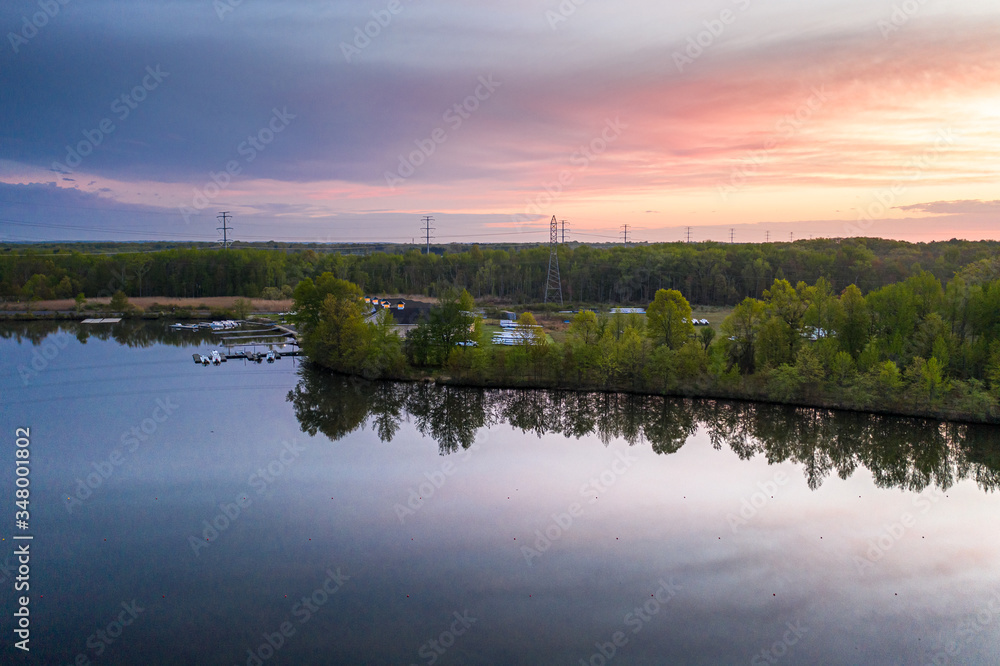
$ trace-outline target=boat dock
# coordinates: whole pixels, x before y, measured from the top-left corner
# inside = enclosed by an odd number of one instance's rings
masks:
[[[214,327],[212,333],[220,336],[220,346],[226,348],[225,354],[214,351],[209,355],[193,354],[194,363],[207,365],[212,364],[216,365],[229,360],[241,359],[259,363],[265,359],[270,363],[283,357],[295,357],[303,355],[299,348],[298,333],[293,326],[277,324],[264,324],[261,328],[251,329],[239,329],[229,326],[221,330]],[[184,330],[181,325],[173,325],[180,330]],[[246,324],[254,322],[238,322],[238,324]]]

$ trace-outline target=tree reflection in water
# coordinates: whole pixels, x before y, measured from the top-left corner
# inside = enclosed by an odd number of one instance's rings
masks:
[[[953,423],[899,417],[762,404],[604,393],[458,388],[426,383],[371,382],[326,373],[303,366],[298,385],[287,394],[304,431],[314,436],[319,431],[334,441],[360,428],[372,427],[384,442],[395,437],[403,418],[413,422],[420,433],[437,441],[442,456],[472,446],[477,430],[503,424],[537,436],[554,433],[576,438],[595,434],[605,445],[618,438],[632,445],[649,443],[657,454],[676,453],[700,428],[717,450],[727,446],[743,460],[763,454],[771,464],[789,461],[802,465],[809,487],[816,490],[833,471],[844,480],[861,466],[871,471],[878,487],[921,491],[932,484],[946,490],[959,480],[971,478],[984,490],[991,491],[1000,485],[1000,427]]]

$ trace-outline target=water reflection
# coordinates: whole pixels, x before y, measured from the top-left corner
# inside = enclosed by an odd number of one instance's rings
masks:
[[[134,348],[149,348],[157,344],[179,347],[202,347],[208,344],[221,344],[222,335],[207,329],[175,331],[169,328],[171,322],[163,320],[123,319],[115,324],[86,324],[73,320],[56,320],[4,321],[0,329],[0,339],[12,339],[18,342],[29,342],[37,347],[48,337],[63,334],[73,335],[81,344],[86,344],[90,338],[103,341],[112,340],[124,346]],[[225,331],[227,335],[238,331]],[[247,329],[241,329],[240,333],[245,334]]]
[[[998,427],[774,405],[619,394],[546,391],[454,388],[428,383],[370,382],[329,374],[304,366],[298,384],[287,396],[304,431],[314,436],[319,431],[334,441],[369,425],[384,442],[393,439],[403,419],[411,420],[422,434],[435,439],[443,456],[471,446],[479,429],[504,424],[538,436],[553,433],[575,438],[595,434],[605,443],[619,438],[631,445],[649,444],[657,454],[668,455],[676,452],[700,429],[706,432],[715,448],[728,447],[744,460],[763,454],[771,465],[788,461],[800,464],[810,488],[817,489],[832,472],[846,480],[861,466],[871,471],[877,486],[919,492],[932,485],[946,490],[962,479],[973,479],[982,490],[991,491],[1000,486],[1000,431]]]

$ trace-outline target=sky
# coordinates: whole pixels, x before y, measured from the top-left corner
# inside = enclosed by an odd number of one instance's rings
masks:
[[[509,0],[503,3],[405,0],[330,1],[198,0],[4,0],[0,16],[0,241],[77,240],[216,240],[219,211],[232,212],[232,236],[243,241],[404,242],[422,238],[422,216],[433,215],[433,242],[546,242],[550,217],[567,220],[567,240],[593,242],[631,241],[782,241],[812,237],[869,236],[917,241],[997,238],[1000,219],[1000,5],[993,0],[713,0],[697,3],[668,0]]]

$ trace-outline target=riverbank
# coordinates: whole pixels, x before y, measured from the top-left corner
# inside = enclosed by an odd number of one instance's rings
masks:
[[[892,407],[853,404],[844,400],[830,399],[776,399],[763,393],[705,388],[698,390],[676,390],[653,391],[623,386],[573,385],[528,379],[500,384],[470,377],[454,377],[446,375],[428,375],[406,378],[410,381],[432,382],[440,385],[470,388],[555,390],[588,393],[592,392],[611,393],[704,400],[726,400],[762,404],[779,405],[812,409],[826,409],[845,412],[928,419],[949,422],[1000,425],[1000,414],[974,414],[954,409],[938,408],[924,408],[903,405]]]
[[[611,393],[702,400],[722,400],[868,414],[903,417],[972,424],[1000,425],[1000,412],[993,408],[978,413],[940,405],[919,405],[914,403],[878,404],[874,392],[868,393],[870,401],[862,403],[848,400],[844,398],[818,394],[816,387],[806,391],[799,397],[779,399],[769,395],[762,389],[750,387],[724,387],[704,382],[696,386],[655,390],[622,384],[570,383],[564,380],[557,381],[534,377],[507,377],[500,380],[479,374],[452,374],[443,370],[427,371],[410,366],[402,373],[380,377],[379,380],[425,383],[432,383],[443,386],[484,389],[518,389],[567,391],[578,393]],[[358,377],[368,379],[359,374],[342,373],[304,359],[313,366],[333,375]]]

